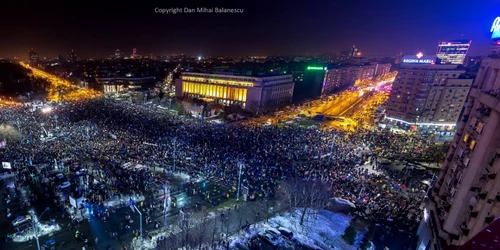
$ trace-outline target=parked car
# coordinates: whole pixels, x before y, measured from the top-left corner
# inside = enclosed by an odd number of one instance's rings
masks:
[[[266,233],[272,234],[277,237],[281,236],[281,232],[279,230],[272,228],[270,228],[266,230]]]
[[[79,170],[74,174],[77,176],[82,176],[86,174],[87,172],[87,170],[85,169],[81,169]]]
[[[70,187],[71,185],[71,183],[67,181],[65,182],[60,185],[59,185],[58,189],[59,187],[59,190],[65,189]]]
[[[282,235],[289,239],[290,241],[293,237],[293,232],[290,230],[286,228],[281,227],[279,228],[278,229],[278,230],[281,234]]]
[[[26,215],[24,216],[18,216],[12,221],[12,225],[15,227],[17,227],[21,225],[30,221],[31,220],[31,216],[30,215]]]
[[[278,246],[280,242],[279,241],[279,237],[272,233],[268,232],[262,232],[260,233],[259,234],[259,238],[269,245],[274,247]]]

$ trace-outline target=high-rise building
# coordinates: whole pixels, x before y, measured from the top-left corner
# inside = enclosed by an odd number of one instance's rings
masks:
[[[135,48],[133,48],[132,53],[132,55],[130,55],[134,58],[137,57],[137,49]]]
[[[463,65],[466,55],[471,44],[471,40],[451,40],[449,41],[442,41],[438,44],[437,57],[437,62],[441,64],[452,64]]]
[[[352,86],[357,80],[372,79],[374,76],[390,72],[390,64],[370,64],[372,65],[367,65],[357,66],[359,65],[343,66],[333,67],[327,70],[322,90],[322,94],[330,94],[346,88]]]
[[[325,74],[328,67],[322,66],[307,66],[304,72],[303,76],[303,80],[295,82],[293,97],[293,102],[296,103],[308,100],[316,99],[320,97],[322,93],[323,84],[325,79]]]
[[[38,65],[39,61],[39,54],[32,48],[29,52],[29,61],[30,65],[34,66]]]
[[[419,126],[428,129],[438,129],[444,131],[454,131],[457,122],[468,94],[473,79],[467,76],[464,69],[457,69],[458,65],[444,65],[434,64],[434,60],[435,56],[424,56],[421,52],[414,56],[404,56],[402,62],[403,62],[398,70],[399,73],[394,81],[387,109],[387,119],[393,121],[409,125]]]
[[[350,58],[353,58],[358,56],[358,50],[355,46],[354,44],[350,50],[350,53],[349,54]]]
[[[123,53],[118,49],[116,49],[114,56],[114,57],[118,59],[123,58]]]
[[[438,179],[429,192],[429,202],[424,214],[425,219],[421,223],[419,231],[419,249],[443,249],[449,245],[460,246],[474,238],[474,242],[468,245],[480,246],[485,249],[499,249],[498,236],[498,231],[492,231],[489,225],[500,216],[500,183],[498,173],[500,169],[500,119],[500,59],[493,55],[493,57],[483,59],[476,79],[471,88],[470,94],[457,128],[456,133],[444,161],[443,167]],[[496,245],[486,245],[491,244],[480,238],[485,238],[496,239]],[[478,238],[474,236],[484,234]],[[474,249],[466,247],[461,249]]]
[[[72,50],[70,54],[70,60],[73,64],[74,63],[77,61],[77,57],[73,49]]]

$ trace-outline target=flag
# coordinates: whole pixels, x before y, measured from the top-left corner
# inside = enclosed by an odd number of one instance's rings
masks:
[[[131,208],[133,212],[135,212],[134,208],[135,206],[134,202],[132,198],[129,199],[130,204],[130,208]]]

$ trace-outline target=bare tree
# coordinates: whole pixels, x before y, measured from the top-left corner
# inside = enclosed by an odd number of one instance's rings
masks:
[[[198,249],[201,249],[203,243],[208,240],[208,238],[207,234],[209,231],[211,220],[210,221],[208,210],[204,206],[201,211],[197,213],[193,216],[192,223],[194,223],[192,231],[192,236],[191,236],[194,244],[192,245],[196,245]]]
[[[297,209],[300,213],[300,225],[303,225],[306,216],[314,214],[317,211],[323,209],[327,206],[329,197],[331,197],[329,188],[323,183],[319,181],[310,181],[295,179],[282,182],[278,191],[281,203],[287,209],[291,211]]]

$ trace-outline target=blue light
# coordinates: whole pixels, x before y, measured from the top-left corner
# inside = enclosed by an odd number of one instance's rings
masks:
[[[498,28],[494,30],[491,37],[492,39],[499,38],[500,38],[500,28]]]
[[[500,38],[500,17],[497,17],[494,21],[491,28],[492,36],[491,38]]]

